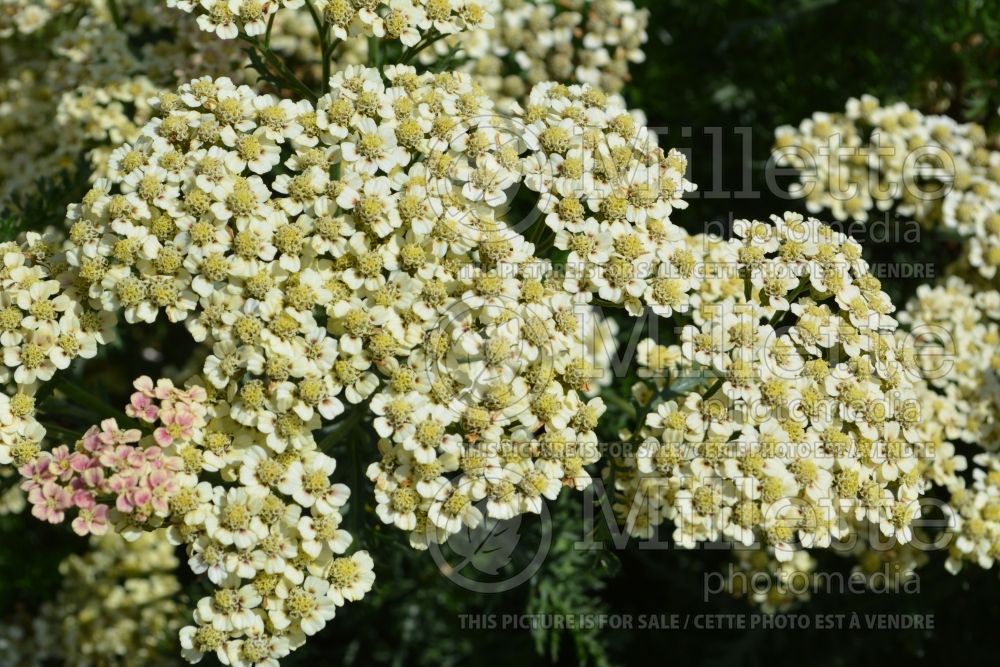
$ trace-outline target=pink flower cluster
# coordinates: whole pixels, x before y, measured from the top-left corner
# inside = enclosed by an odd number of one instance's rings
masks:
[[[149,376],[142,376],[133,383],[136,390],[131,396],[129,405],[125,409],[127,415],[150,424],[160,421],[160,426],[154,430],[153,437],[160,446],[166,447],[178,440],[185,441],[189,440],[195,435],[196,429],[203,425],[205,420],[207,395],[204,387],[194,386],[185,390],[175,387],[169,379],[159,379],[155,385]]]
[[[54,524],[63,522],[68,512],[77,512],[71,527],[79,535],[107,533],[109,521],[135,527],[156,525],[169,515],[169,500],[180,489],[184,480],[182,458],[165,452],[164,448],[192,438],[205,422],[205,390],[199,387],[182,391],[167,380],[161,380],[155,386],[149,377],[141,377],[134,384],[136,389],[125,411],[129,416],[154,426],[152,438],[145,438],[139,429],[120,429],[115,419],[108,419],[89,429],[72,451],[64,445],[40,454],[35,460],[21,467],[22,489],[27,493],[34,517]]]

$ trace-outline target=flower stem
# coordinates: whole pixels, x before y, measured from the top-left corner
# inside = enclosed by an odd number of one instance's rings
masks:
[[[720,389],[723,382],[723,378],[719,378],[706,392],[701,399],[706,400],[710,398]]]
[[[806,290],[808,289],[810,284],[807,278],[789,295],[787,301],[791,304]],[[781,311],[776,309],[775,312],[769,320],[768,325],[775,329],[779,326],[785,315],[789,314],[792,311]]]
[[[306,4],[316,29],[320,46],[321,67],[322,71],[322,80],[320,86],[321,95],[329,91],[329,81],[331,72],[332,56],[334,45],[329,38],[329,28],[315,6],[313,0],[306,0]]]
[[[264,68],[261,74],[271,78],[275,83],[303,94],[309,101],[314,102],[319,98],[315,93],[291,71],[280,57],[271,50],[269,45],[256,37],[241,35],[241,39],[251,45],[258,56],[254,63]]]
[[[117,0],[108,0],[108,7],[115,25],[119,30],[123,29],[124,25],[119,6]]]
[[[603,398],[613,404],[625,411],[628,416],[633,419],[637,416],[635,407],[631,403],[629,400],[625,399],[613,392],[607,392],[602,395]]]
[[[368,40],[368,65],[372,67],[382,70],[381,58],[380,41],[378,37],[370,37]]]
[[[407,65],[417,55],[422,51],[445,37],[447,35],[441,33],[435,34],[432,32],[422,40],[413,46],[408,48],[402,55],[398,64]]]
[[[58,379],[57,388],[70,399],[74,402],[95,412],[103,418],[113,417],[123,425],[136,426],[136,422],[122,411],[113,407],[90,391],[65,379]]]
[[[81,434],[78,433],[64,427],[45,421],[38,422],[46,429],[47,434],[50,433],[58,437],[64,441],[61,444],[71,445],[81,438]]]
[[[354,406],[352,410],[347,414],[343,420],[338,423],[333,424],[331,429],[317,444],[318,449],[323,452],[327,452],[334,443],[339,439],[349,434],[357,425],[361,420],[366,410],[367,402],[359,406]]]

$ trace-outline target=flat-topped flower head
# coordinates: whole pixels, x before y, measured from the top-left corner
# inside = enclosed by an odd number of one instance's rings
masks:
[[[965,562],[972,562],[986,569],[991,568],[1000,556],[1000,462],[995,451],[979,453],[974,458],[972,484],[967,488],[963,485],[953,489],[949,501],[950,517],[950,527],[954,530],[956,537],[949,547],[949,556],[944,566],[953,573],[960,571]]]
[[[996,451],[1000,445],[1000,430],[991,415],[998,409],[996,391],[998,362],[997,345],[1000,340],[1000,293],[994,290],[978,289],[956,276],[951,276],[938,285],[921,285],[899,318],[919,352],[913,359],[915,369],[942,400],[934,421],[942,426],[946,440],[967,442],[989,451]]]
[[[492,26],[481,24],[442,39],[420,54],[421,62],[428,65],[443,57],[454,58],[458,69],[472,74],[505,110],[517,102],[523,102],[534,85],[548,81],[566,84],[587,84],[610,94],[618,94],[630,80],[630,67],[645,60],[644,45],[647,40],[648,10],[639,8],[630,0],[573,0],[562,2],[543,0],[500,0],[483,4],[483,8],[497,17]],[[360,43],[348,57],[364,59],[365,45]]]
[[[957,264],[965,270],[990,282],[995,280],[1000,262],[1000,161],[996,140],[978,123],[960,123],[945,115],[926,115],[904,103],[883,105],[877,98],[867,95],[848,100],[844,113],[817,112],[796,127],[782,126],[776,130],[774,156],[778,164],[797,168],[803,173],[791,194],[804,197],[809,212],[829,211],[838,220],[867,220],[871,212],[894,210],[899,216],[912,217],[927,229],[939,228],[944,232],[965,238],[962,255]]]
[[[286,26],[287,13],[310,15],[314,11],[322,27],[338,40],[347,40],[353,37],[370,37],[399,42],[407,47],[415,46],[424,38],[473,30],[488,30],[493,27],[496,8],[493,0],[320,0],[307,14],[304,0],[278,0],[266,2],[253,0],[166,0],[166,6],[197,15],[197,24],[203,30],[225,40],[231,40],[240,36],[257,37],[270,32],[269,27],[279,12],[285,17],[279,25],[279,31]]]
[[[915,501],[925,488],[923,473],[928,464],[917,427],[919,404],[910,369],[899,359],[889,299],[861,261],[856,242],[815,220],[788,213],[763,222],[736,221],[730,242],[702,238],[704,258],[729,256],[736,260],[724,265],[742,288],[719,294],[721,276],[709,275],[696,322],[683,328],[679,350],[645,343],[643,357],[649,378],[679,378],[681,396],[668,400],[657,399],[639,430],[639,446],[633,460],[634,477],[623,476],[623,500],[637,500],[650,511],[632,529],[643,535],[663,519],[673,520],[677,543],[689,547],[706,540],[728,539],[747,544],[763,542],[784,562],[799,548],[823,547],[868,523],[904,543],[919,509]]]
[[[532,148],[524,164],[526,186],[540,195],[539,207],[545,215],[545,224],[556,234],[555,247],[569,252],[563,287],[588,301],[594,295],[605,301],[625,305],[631,315],[638,315],[647,304],[662,316],[686,311],[690,304],[689,293],[697,288],[697,278],[685,260],[683,230],[670,221],[671,213],[688,205],[682,196],[696,188],[684,178],[688,162],[680,152],[659,148],[656,136],[640,124],[618,98],[609,98],[595,87],[546,83],[535,86],[517,117],[527,126],[526,140]]]
[[[184,658],[195,661],[206,652],[221,654],[283,656],[293,649],[285,643],[288,634],[314,635],[332,618],[336,607],[362,598],[374,581],[371,558],[363,550],[348,554],[353,537],[343,528],[341,510],[350,496],[348,488],[331,480],[337,461],[321,452],[308,429],[293,448],[277,453],[264,446],[267,436],[230,418],[227,400],[194,383],[180,388],[167,379],[137,378],[126,412],[140,428],[123,428],[112,418],[88,430],[71,450],[65,446],[31,454],[20,468],[22,488],[36,518],[53,523],[68,521],[79,535],[103,535],[111,530],[131,541],[147,542],[150,532],[159,529],[157,545],[185,545],[191,570],[206,577],[217,589],[197,603],[193,624],[179,631]],[[4,403],[5,412],[24,411],[22,394]]]
[[[141,150],[144,160],[122,162],[129,171],[95,188],[69,213],[75,230],[66,256],[72,278],[89,297],[133,322],[151,322],[161,316],[185,324],[194,339],[212,345],[204,366],[205,377],[226,399],[216,417],[260,434],[274,456],[299,455],[309,447],[309,432],[355,403],[374,410],[379,434],[393,443],[398,464],[391,475],[375,466],[370,473],[390,504],[395,486],[418,491],[417,508],[380,511],[392,523],[409,528],[415,544],[424,544],[430,509],[458,472],[475,477],[472,503],[496,494],[507,498],[497,512],[539,511],[539,494],[553,498],[561,486],[583,487],[590,479],[585,467],[598,457],[594,430],[605,406],[590,399],[609,379],[608,321],[587,305],[596,284],[581,283],[568,290],[548,262],[535,259],[535,246],[504,218],[514,186],[526,181],[541,198],[550,199],[548,171],[572,135],[530,106],[519,118],[502,117],[474,79],[464,74],[419,74],[411,67],[391,66],[384,71],[351,66],[333,75],[330,92],[314,104],[284,102],[224,79],[199,79],[152,103],[158,114],[128,151]],[[623,143],[648,137],[622,107],[602,116],[596,90],[577,88],[550,92],[568,123],[583,110],[606,128],[607,144],[593,143],[576,159],[581,170],[593,156],[607,160],[596,172],[611,204],[598,192],[578,201],[609,231],[609,271],[644,275],[643,261],[659,261],[642,247],[648,227],[663,246],[659,254],[682,266],[657,264],[649,291],[659,311],[684,310],[692,283],[667,215],[685,189],[683,158],[650,146],[632,156]],[[331,489],[306,489],[311,472],[291,464],[283,482],[302,505],[335,506]],[[605,277],[607,299],[630,305],[647,290],[638,277],[626,294],[616,278]],[[164,447],[189,428],[188,415],[166,413],[158,437]],[[625,186],[622,177],[663,175],[668,185],[654,189]],[[490,466],[472,465],[464,451],[474,444],[492,457]],[[226,465],[232,455],[212,450],[201,457],[212,466]],[[451,518],[433,532],[441,540],[456,528]],[[142,396],[134,400],[134,414],[153,414]],[[605,254],[581,251],[581,261],[603,262]],[[526,457],[504,454],[508,449],[532,452]],[[512,471],[496,478],[496,467]]]

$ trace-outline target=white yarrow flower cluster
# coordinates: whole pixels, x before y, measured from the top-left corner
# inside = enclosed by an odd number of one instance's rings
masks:
[[[922,285],[900,316],[900,321],[920,351],[914,361],[928,387],[922,395],[923,410],[935,417],[921,426],[927,440],[940,450],[927,477],[949,492],[950,528],[955,533],[945,567],[956,574],[966,562],[973,562],[984,568],[991,568],[1000,553],[1000,467],[996,453],[1000,445],[1000,427],[997,423],[1000,359],[997,350],[1000,343],[1000,293],[994,290],[978,289],[954,275],[937,285]],[[972,457],[971,480],[962,474],[968,464],[964,456],[956,455],[956,446],[963,443],[987,450]]]
[[[494,30],[465,33],[457,37],[454,45],[447,41],[435,46],[439,55],[457,46],[469,59],[466,69],[475,75],[491,93],[501,100],[522,100],[534,85],[547,81],[588,84],[612,94],[619,93],[630,79],[629,66],[646,60],[642,48],[647,40],[648,9],[638,9],[631,0],[571,0],[567,2],[553,2],[549,0],[502,0]]]
[[[399,41],[405,46],[414,46],[424,38],[436,35],[448,35],[462,31],[493,28],[494,7],[491,0],[351,0],[320,0],[314,5],[324,27],[337,41],[359,36]],[[280,10],[294,10],[300,13],[304,12],[305,0],[277,0],[271,3],[255,0],[167,0],[167,6],[198,15],[197,21],[200,28],[223,39],[236,39],[241,33],[253,38],[267,33],[269,23]]]
[[[1000,292],[975,288],[955,275],[936,285],[921,285],[899,318],[920,351],[914,359],[924,379],[940,399],[935,401],[934,422],[942,427],[946,440],[966,442],[990,451],[1000,450],[1000,425],[996,416],[1000,407],[1000,303]]]
[[[466,25],[461,32],[433,34],[432,38],[417,42],[418,33],[400,38],[404,46],[427,45],[418,54],[419,61],[428,68],[444,59],[453,70],[471,74],[503,111],[508,112],[524,100],[535,85],[545,82],[592,85],[616,98],[630,78],[629,66],[645,61],[643,46],[647,40],[648,9],[638,9],[631,0],[484,0],[481,4],[485,13],[491,16],[493,27]],[[316,32],[307,11],[301,10],[280,15],[272,40],[280,48],[292,53],[311,53]],[[368,62],[370,43],[362,39],[349,39],[337,52],[335,69]],[[327,4],[327,21],[333,7],[344,5]]]
[[[78,358],[93,358],[99,345],[107,344],[113,337],[114,315],[92,307],[61,282],[64,266],[59,251],[61,244],[57,237],[28,233],[21,244],[11,241],[0,244],[0,385],[10,390],[0,395],[0,464],[23,465],[38,453],[45,431],[35,418],[35,394],[39,386]]]
[[[79,0],[45,0],[41,2],[37,0],[1,0],[0,5],[0,38],[5,39],[30,35],[41,31],[52,21],[73,11],[86,2]]]
[[[682,196],[696,187],[684,177],[688,165],[684,155],[673,149],[665,153],[654,134],[635,120],[620,101],[592,87],[542,83],[531,92],[523,109],[518,108],[518,118],[524,122],[532,151],[525,163],[525,184],[540,195],[539,208],[545,215],[545,223],[555,234],[555,247],[568,251],[563,288],[589,302],[595,295],[605,302],[624,305],[631,315],[639,315],[647,305],[663,318],[690,309],[690,293],[696,290],[699,281],[693,257],[685,245],[683,230],[669,219],[674,210],[688,207]]]
[[[765,614],[779,614],[788,612],[809,601],[816,582],[817,561],[807,551],[797,551],[791,560],[778,560],[765,549],[741,549],[734,552],[732,563],[727,566],[726,590],[733,596],[745,598]]]
[[[373,562],[365,550],[347,554],[353,537],[341,527],[341,510],[351,494],[346,486],[330,481],[337,461],[318,450],[313,438],[306,433],[289,448],[277,451],[257,429],[234,422],[230,402],[222,400],[209,405],[205,424],[176,450],[194,479],[170,499],[172,543],[186,545],[191,571],[205,575],[217,588],[197,602],[193,624],[179,631],[183,657],[197,663],[205,653],[214,653],[223,663],[237,667],[273,663],[303,645],[308,637],[321,631],[345,602],[360,600],[374,583]],[[203,473],[219,473],[226,485],[196,480]]]
[[[984,452],[974,456],[973,481],[969,488],[957,488],[953,490],[948,502],[956,536],[949,546],[949,556],[944,566],[952,573],[960,572],[965,562],[971,562],[987,569],[991,568],[1000,556],[1000,459],[995,452]]]
[[[131,543],[114,534],[92,538],[85,552],[67,557],[59,566],[60,581],[54,599],[47,601],[31,619],[7,618],[0,633],[0,665],[30,665],[54,662],[74,667],[87,667],[97,664],[113,664],[125,667],[166,666],[176,663],[172,640],[182,624],[183,606],[176,601],[182,586],[176,575],[178,560],[162,534],[150,533]]]
[[[825,547],[866,525],[906,543],[920,508],[915,502],[925,487],[919,410],[909,371],[897,357],[891,301],[868,272],[857,243],[817,221],[789,213],[764,222],[736,221],[734,240],[725,243],[736,262],[728,265],[745,288],[698,310],[703,322],[684,327],[679,351],[649,343],[644,353],[652,376],[665,369],[678,381],[660,385],[677,387],[672,396],[650,390],[646,396],[654,401],[634,440],[639,446],[627,463],[635,471],[621,480],[620,513],[628,516],[632,533],[648,535],[661,520],[672,519],[676,543],[689,548],[703,541],[726,539],[749,545],[760,541],[772,548],[778,560],[788,560],[800,548]]]
[[[478,521],[473,503],[488,498],[487,512],[500,518],[539,509],[543,497],[553,498],[562,486],[582,487],[590,482],[585,467],[598,457],[594,430],[605,406],[591,396],[608,374],[607,325],[585,303],[586,297],[566,291],[549,264],[533,258],[534,247],[502,219],[508,189],[531,167],[540,187],[548,187],[543,170],[509,120],[492,113],[492,103],[466,74],[417,75],[411,67],[389,67],[387,85],[375,69],[350,68],[334,76],[332,91],[314,107],[257,94],[226,79],[199,79],[154,103],[160,112],[135,144],[118,149],[110,162],[114,183],[100,183],[70,214],[72,243],[66,257],[89,296],[133,322],[152,322],[160,315],[185,324],[195,340],[211,345],[203,376],[229,401],[229,419],[260,434],[274,454],[299,450],[313,429],[343,413],[345,403],[370,405],[383,446],[383,460],[369,471],[378,491],[381,518],[407,531],[418,547]],[[638,132],[623,111],[622,128]]]
[[[1000,265],[1000,152],[995,137],[990,137],[979,123],[959,123],[948,116],[926,115],[901,103],[883,106],[876,98],[867,95],[849,100],[844,113],[815,113],[796,127],[784,126],[776,129],[775,157],[778,164],[803,170],[801,180],[791,192],[803,197],[810,212],[829,211],[837,220],[867,220],[870,211],[894,209],[901,216],[912,217],[927,228],[938,227],[967,239],[962,260],[984,279],[993,280]]]

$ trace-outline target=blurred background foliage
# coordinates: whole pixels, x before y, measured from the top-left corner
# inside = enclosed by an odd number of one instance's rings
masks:
[[[364,483],[355,492],[347,521],[375,557],[378,582],[374,591],[287,660],[287,665],[508,665],[557,664],[628,665],[659,658],[701,664],[782,664],[863,665],[922,659],[953,660],[958,647],[970,647],[1000,623],[995,573],[969,567],[956,578],[944,571],[940,554],[921,570],[919,594],[818,594],[800,610],[809,614],[934,614],[934,630],[880,631],[673,631],[461,629],[463,614],[718,614],[755,612],[746,602],[721,593],[704,602],[703,577],[726,567],[730,557],[721,551],[647,551],[630,544],[625,550],[580,551],[582,496],[563,494],[551,509],[551,549],[541,569],[529,582],[503,594],[476,594],[459,587],[442,575],[430,554],[412,552],[394,531],[389,535],[363,507],[371,498]],[[796,123],[818,110],[841,111],[847,98],[869,92],[885,101],[903,100],[927,112],[944,113],[999,129],[996,110],[1000,101],[1000,0],[697,0],[639,0],[652,11],[646,63],[636,66],[627,94],[631,106],[646,111],[650,125],[668,134],[663,142],[692,154],[692,180],[700,185],[688,212],[675,218],[694,232],[706,223],[804,209],[766,190],[763,172],[776,126]],[[86,546],[63,529],[43,526],[26,515],[0,517],[0,609],[29,615],[56,592],[58,562]],[[182,331],[163,323],[153,327],[127,328],[123,342],[104,353],[75,382],[112,405],[122,404],[128,394],[107,387],[129,387],[128,376],[190,361],[191,350]],[[43,196],[22,205],[19,219],[0,218],[1,238],[59,223],[64,208],[87,190],[85,173],[42,187]],[[949,247],[925,243],[865,243],[872,258],[946,263]],[[526,516],[510,569],[544,536],[539,519]],[[897,305],[925,279],[887,284]],[[848,571],[852,561],[832,555],[821,559],[819,569]],[[181,567],[189,596],[197,599],[200,585]],[[164,351],[165,358],[135,358],[140,347]],[[619,425],[610,424],[602,435],[613,438]],[[350,484],[351,465],[337,471]],[[332,452],[344,462],[351,458],[348,450]],[[12,482],[0,477],[0,491]]]

